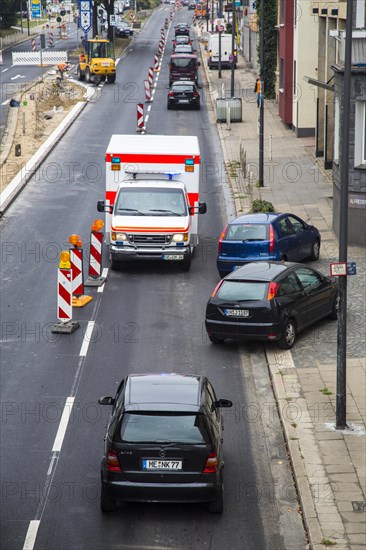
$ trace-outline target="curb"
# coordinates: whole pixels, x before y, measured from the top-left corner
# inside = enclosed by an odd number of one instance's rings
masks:
[[[83,102],[78,102],[61,123],[54,131],[40,148],[25,165],[22,169],[8,185],[0,196],[0,215],[1,217],[34,174],[34,170],[39,168],[52,150],[54,146],[58,143],[71,125],[85,108],[88,103],[87,101]]]

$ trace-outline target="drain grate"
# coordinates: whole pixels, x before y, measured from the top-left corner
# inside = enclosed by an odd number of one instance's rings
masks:
[[[362,512],[366,511],[366,501],[352,501],[352,506],[354,511],[357,512]]]

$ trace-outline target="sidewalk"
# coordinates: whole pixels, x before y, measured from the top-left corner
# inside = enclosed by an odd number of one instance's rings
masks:
[[[366,548],[365,497],[366,464],[365,455],[366,443],[365,430],[366,416],[365,277],[366,265],[364,249],[349,247],[349,259],[357,262],[357,276],[348,278],[347,416],[349,429],[342,432],[335,429],[337,327],[335,322],[322,322],[301,334],[291,352],[266,346],[268,364],[295,476],[297,488],[311,547],[317,550],[328,546],[358,550]],[[322,237],[321,258],[313,265],[325,274],[329,274],[329,262],[338,260],[338,242],[332,228],[332,171],[325,171],[314,157],[315,138],[298,139],[281,121],[278,115],[278,105],[274,102],[265,101],[265,128],[264,187],[259,189],[255,185],[258,178],[258,110],[253,90],[256,76],[239,53],[238,68],[235,72],[235,97],[242,97],[243,123],[232,123],[229,130],[226,123],[217,123],[224,154],[226,169],[233,193],[237,215],[247,212],[253,199],[261,198],[272,202],[277,211],[291,211],[320,229]],[[216,98],[221,96],[222,81],[228,93],[230,89],[230,71],[222,70],[222,79],[218,80],[218,71],[207,69],[206,54],[201,44],[202,64],[209,83],[207,102],[212,101],[213,113],[216,119]],[[270,134],[272,138],[272,161],[270,157]]]

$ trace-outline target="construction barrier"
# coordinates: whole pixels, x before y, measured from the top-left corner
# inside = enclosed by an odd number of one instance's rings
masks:
[[[49,47],[54,47],[53,37],[53,33],[51,31],[49,34]]]
[[[148,72],[148,79],[150,86],[150,88],[153,84],[153,79],[154,71],[153,67],[149,67]]]
[[[137,106],[137,131],[142,131],[144,128],[144,108],[143,103],[138,103]]]
[[[161,38],[164,42],[165,40],[165,34],[163,30],[161,30]]]
[[[62,251],[60,254],[60,260],[57,281],[57,316],[59,323],[53,326],[51,333],[65,333],[69,334],[75,331],[80,326],[78,322],[72,322],[72,275],[70,259],[70,255],[68,251]]]
[[[32,51],[35,52],[36,50],[36,43],[34,38],[32,38],[31,43]]]
[[[159,70],[159,58],[158,54],[155,54],[154,57],[154,72],[158,72]]]
[[[102,269],[102,256],[103,234],[100,230],[104,226],[104,222],[101,220],[95,220],[92,225],[90,237],[90,244],[89,267],[89,276],[86,282],[85,281],[85,286],[101,286],[105,281],[105,277],[101,277]]]
[[[163,47],[162,43],[160,41],[158,49],[158,55],[160,56],[162,55]]]
[[[152,102],[151,91],[149,80],[144,80],[145,99],[145,102],[149,102],[148,103]]]
[[[70,259],[72,275],[72,293],[73,297],[72,301],[73,307],[83,307],[92,301],[92,297],[84,294],[83,258],[83,254],[82,241],[78,235],[74,234],[70,236],[69,241],[74,247],[69,249],[70,255]]]

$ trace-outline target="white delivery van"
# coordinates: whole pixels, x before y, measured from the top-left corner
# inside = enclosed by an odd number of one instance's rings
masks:
[[[106,213],[106,238],[109,249],[112,269],[119,267],[121,262],[159,260],[179,263],[183,270],[189,270],[194,249],[199,243],[198,214],[206,213],[206,204],[199,202],[200,162],[200,152],[198,138],[194,136],[122,135],[113,135],[106,151],[106,192],[104,201],[98,201],[97,210]]]
[[[219,57],[219,32],[214,34],[210,34],[208,44],[208,65],[209,69],[216,68],[218,67]],[[225,34],[221,33],[221,68],[231,68],[230,57],[232,53],[232,34]],[[235,39],[234,48],[234,68],[236,68],[237,58],[237,45]]]

